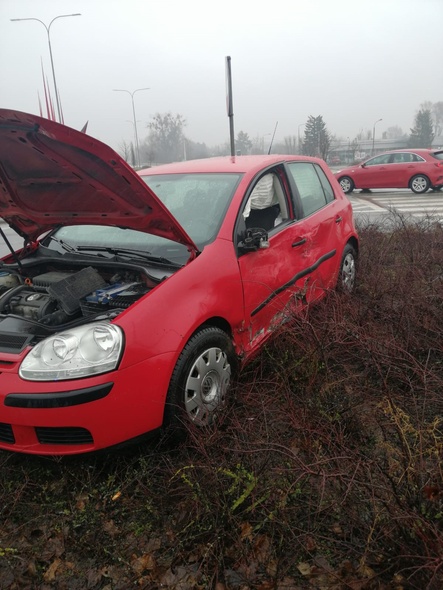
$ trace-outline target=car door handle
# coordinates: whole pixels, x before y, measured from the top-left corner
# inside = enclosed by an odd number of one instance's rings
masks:
[[[291,244],[293,248],[296,247],[300,246],[306,243],[306,238],[302,238],[297,241]]]
[[[342,217],[341,216],[337,216],[335,219],[335,223],[337,223],[337,224],[341,222],[342,221]]]

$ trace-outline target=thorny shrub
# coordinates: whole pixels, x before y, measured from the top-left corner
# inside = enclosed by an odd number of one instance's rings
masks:
[[[432,218],[414,224],[393,216],[388,227],[367,224],[359,229],[361,242],[358,269],[358,287],[352,296],[331,292],[320,304],[293,318],[237,380],[234,399],[214,427],[203,431],[191,428],[186,441],[178,446],[148,444],[125,453],[60,461],[1,455],[0,588],[31,588],[168,588],[288,590],[302,588],[369,590],[436,590],[443,587],[443,497],[442,457],[443,443],[443,230]]]

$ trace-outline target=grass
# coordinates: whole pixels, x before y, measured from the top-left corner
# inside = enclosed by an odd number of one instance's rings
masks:
[[[346,590],[438,590],[443,587],[443,489],[442,466],[443,434],[443,232],[431,218],[413,225],[395,217],[388,230],[368,224],[360,228],[361,244],[358,287],[353,297],[332,293],[320,304],[289,324],[243,373],[235,387],[235,397],[215,428],[199,431],[190,429],[188,440],[177,447],[151,443],[121,453],[57,460],[0,453],[0,589],[121,589],[138,588],[295,590],[299,588]]]

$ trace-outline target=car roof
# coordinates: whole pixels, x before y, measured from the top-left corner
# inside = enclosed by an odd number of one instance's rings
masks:
[[[406,153],[427,154],[437,152],[442,150],[427,148],[406,148],[402,149],[390,150],[376,155],[381,155],[395,153]]]
[[[192,173],[253,173],[272,165],[279,163],[291,161],[310,161],[319,163],[323,161],[316,158],[305,156],[298,156],[275,154],[270,155],[232,156],[213,157],[204,159],[186,161],[160,165],[149,168],[143,169],[138,172],[141,175]]]

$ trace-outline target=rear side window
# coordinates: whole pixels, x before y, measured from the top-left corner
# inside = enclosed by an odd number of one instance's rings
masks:
[[[334,195],[333,190],[326,176],[320,166],[306,162],[293,162],[288,164],[288,168],[289,172],[292,176],[300,197],[303,211],[303,216],[306,217],[318,210],[334,199]]]

